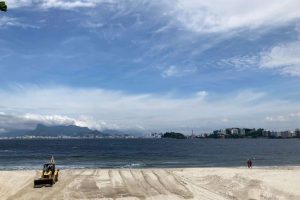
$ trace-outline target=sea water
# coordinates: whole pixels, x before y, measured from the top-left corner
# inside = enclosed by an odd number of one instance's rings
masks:
[[[245,166],[247,159],[251,158],[255,166],[287,166],[300,165],[300,139],[188,139],[184,140],[168,139],[54,139],[52,140],[0,140],[0,170],[36,169],[40,169],[43,163],[49,161],[52,155],[54,156],[58,167],[62,169],[67,168],[147,168],[170,167],[238,167]]]

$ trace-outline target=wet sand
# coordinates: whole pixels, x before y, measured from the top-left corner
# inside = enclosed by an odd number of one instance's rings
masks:
[[[104,169],[70,170],[61,170],[59,180],[53,187],[33,188],[33,180],[40,175],[40,171],[0,171],[0,200],[31,200],[90,199],[113,200],[177,200],[181,199],[202,200],[219,200],[226,199],[249,200],[300,200],[300,167],[282,167],[280,168],[259,168],[255,169],[237,168],[206,168],[150,169]]]

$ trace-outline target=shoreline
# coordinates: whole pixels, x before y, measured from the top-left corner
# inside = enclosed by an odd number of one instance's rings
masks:
[[[248,139],[251,140],[259,140],[263,139],[280,140],[290,140],[294,139],[295,140],[299,140],[300,138],[300,137],[245,137],[233,138],[235,137],[229,138],[211,138],[207,137],[199,138],[187,138],[183,139],[171,138],[157,138],[137,137],[127,137],[129,138],[123,137],[116,137],[98,138],[94,138],[76,137],[68,138],[54,137],[48,136],[50,137],[37,137],[33,138],[21,137],[0,137],[0,140],[140,140],[138,139],[147,140],[177,140],[181,141],[188,140],[240,140]]]
[[[70,167],[66,166],[60,167],[62,166],[57,165],[57,168],[61,170],[124,170],[128,169],[133,170],[149,170],[168,169],[172,170],[185,169],[248,169],[247,166],[202,166],[194,166],[188,167],[190,166],[182,167],[184,166],[174,167],[167,167],[169,166],[163,167],[159,166],[159,167],[112,167]],[[282,170],[287,169],[299,169],[300,171],[300,165],[278,165],[276,166],[253,166],[252,169],[278,169]],[[42,164],[38,166],[33,166],[31,169],[30,166],[26,167],[22,167],[21,165],[19,169],[12,168],[2,169],[0,167],[0,172],[9,171],[38,171],[42,168]]]
[[[89,199],[112,200],[177,200],[181,199],[202,200],[214,199],[212,200],[235,199],[241,200],[248,199],[258,200],[265,199],[296,200],[300,198],[300,166],[295,166],[281,167],[254,168],[250,169],[244,168],[227,167],[217,168],[167,168],[103,169],[64,169],[60,170],[59,180],[53,187],[41,188],[37,189],[33,188],[33,179],[39,177],[41,170],[26,170],[0,171],[0,195],[1,199],[13,200],[18,199],[26,200],[45,199],[43,200],[58,199]]]

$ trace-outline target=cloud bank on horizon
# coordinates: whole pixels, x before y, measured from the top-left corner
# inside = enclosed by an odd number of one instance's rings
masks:
[[[263,127],[273,129],[293,129],[299,127],[300,117],[300,22],[299,1],[295,0],[280,1],[276,0],[255,1],[230,0],[225,3],[220,0],[205,1],[201,0],[164,0],[160,1],[140,0],[21,0],[12,0],[7,2],[10,12],[0,14],[0,132],[12,129],[33,128],[38,122],[50,125],[61,124],[73,124],[101,130],[106,129],[135,129],[141,131],[171,130],[190,131],[191,129],[203,131],[233,126],[248,127]]]

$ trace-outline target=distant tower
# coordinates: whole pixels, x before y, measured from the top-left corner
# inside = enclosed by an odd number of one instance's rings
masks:
[[[194,133],[192,129],[192,133],[191,138],[194,138]]]
[[[52,157],[50,161],[51,164],[55,164],[54,158],[52,154]]]

